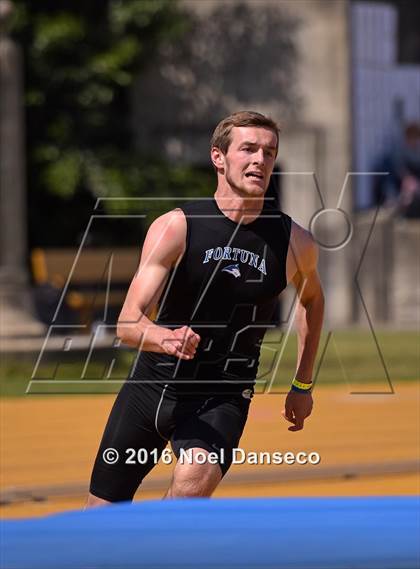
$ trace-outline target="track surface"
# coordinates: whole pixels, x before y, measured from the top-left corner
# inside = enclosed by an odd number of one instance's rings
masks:
[[[245,451],[318,452],[321,457],[320,465],[234,465],[215,495],[220,497],[289,496],[404,495],[419,493],[419,476],[414,465],[420,451],[419,412],[419,385],[412,382],[394,384],[395,394],[350,394],[347,386],[320,387],[316,390],[314,415],[308,420],[303,431],[296,433],[289,432],[281,413],[285,395],[258,395],[253,399],[248,423],[240,445]],[[3,399],[0,403],[1,436],[0,440],[1,466],[0,490],[13,502],[0,508],[3,517],[23,517],[81,508],[84,504],[84,488],[88,483],[92,464],[114,396],[70,396],[54,397],[28,396],[20,399]],[[144,488],[138,492],[137,499],[160,498],[171,475],[172,466],[159,464],[149,476]],[[30,495],[23,500],[15,500],[20,488],[26,489]],[[31,494],[47,500],[38,502],[29,499]],[[368,384],[363,391],[370,391]]]

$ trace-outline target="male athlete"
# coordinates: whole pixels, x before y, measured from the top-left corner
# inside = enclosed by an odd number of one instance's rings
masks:
[[[284,417],[293,424],[288,430],[299,431],[312,410],[311,379],[322,324],[324,300],[317,270],[317,248],[310,234],[264,199],[277,154],[279,130],[274,121],[256,112],[238,112],[222,120],[214,131],[211,143],[211,159],[217,174],[217,189],[213,197],[189,202],[157,218],[147,233],[138,270],[131,284],[118,321],[118,335],[124,343],[140,350],[133,374],[123,386],[113,406],[94,465],[87,505],[94,506],[132,499],[141,482],[154,466],[169,441],[176,457],[188,451],[189,460],[178,460],[165,498],[210,496],[231,465],[233,448],[237,447],[245,425],[258,368],[260,348],[266,328],[271,327],[279,293],[292,281],[299,294],[297,314],[298,350],[297,371],[285,404]],[[109,447],[119,452],[119,459],[111,465],[105,452]],[[126,452],[129,448],[142,451],[141,461]],[[156,321],[148,319],[158,303],[159,309]]]

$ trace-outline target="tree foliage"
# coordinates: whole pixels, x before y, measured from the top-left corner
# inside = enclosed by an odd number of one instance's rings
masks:
[[[166,149],[168,138],[195,146],[197,126],[208,133],[222,116],[241,108],[271,109],[292,112],[298,107],[299,98],[294,87],[297,52],[294,39],[298,23],[276,6],[269,4],[225,3],[220,11],[217,1],[209,14],[182,10],[175,0],[15,0],[14,37],[23,49],[25,65],[25,89],[28,186],[30,195],[29,224],[32,244],[46,244],[50,239],[45,223],[45,211],[52,205],[54,216],[48,215],[48,225],[52,223],[55,243],[61,230],[72,236],[59,243],[71,242],[83,229],[97,197],[114,198],[102,201],[103,209],[119,213],[137,208],[135,202],[122,198],[144,196],[208,196],[214,187],[213,173],[186,165],[181,155],[173,164],[152,153]],[[72,234],[69,228],[75,226],[74,217],[81,218]],[[149,135],[152,131],[155,141],[149,145]],[[137,134],[132,127],[135,113]],[[85,212],[79,216],[79,206]]]
[[[133,151],[133,134],[130,123],[130,87],[136,75],[153,63],[154,55],[161,44],[176,42],[188,29],[188,21],[178,10],[174,0],[93,0],[88,1],[74,0],[34,2],[30,0],[17,0],[13,34],[23,48],[25,63],[25,92],[28,156],[29,188],[31,192],[48,192],[68,198],[83,188],[96,196],[121,196],[136,195],[162,183],[163,176],[176,179],[189,171],[188,167],[173,169],[153,157],[143,162]]]

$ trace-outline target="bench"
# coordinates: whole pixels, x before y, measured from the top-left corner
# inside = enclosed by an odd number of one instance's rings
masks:
[[[66,290],[61,317],[56,318],[55,323],[68,324],[69,314],[65,315],[66,310],[71,312],[77,316],[77,324],[83,324],[90,327],[96,319],[109,324],[115,323],[124,301],[130,283],[138,267],[140,256],[140,247],[129,247],[127,248],[85,248],[79,252],[75,249],[45,249],[37,248],[31,251],[31,263],[33,279],[39,299],[43,299],[45,309],[46,305],[45,300],[49,298],[50,309],[47,318],[50,324],[63,290]]]

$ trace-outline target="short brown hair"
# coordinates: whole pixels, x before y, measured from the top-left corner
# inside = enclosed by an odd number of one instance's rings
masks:
[[[225,118],[216,126],[211,139],[211,147],[218,147],[225,155],[231,142],[231,132],[233,127],[251,126],[258,127],[264,127],[273,130],[277,137],[276,152],[278,148],[280,127],[274,120],[260,113],[252,111],[239,111]]]

